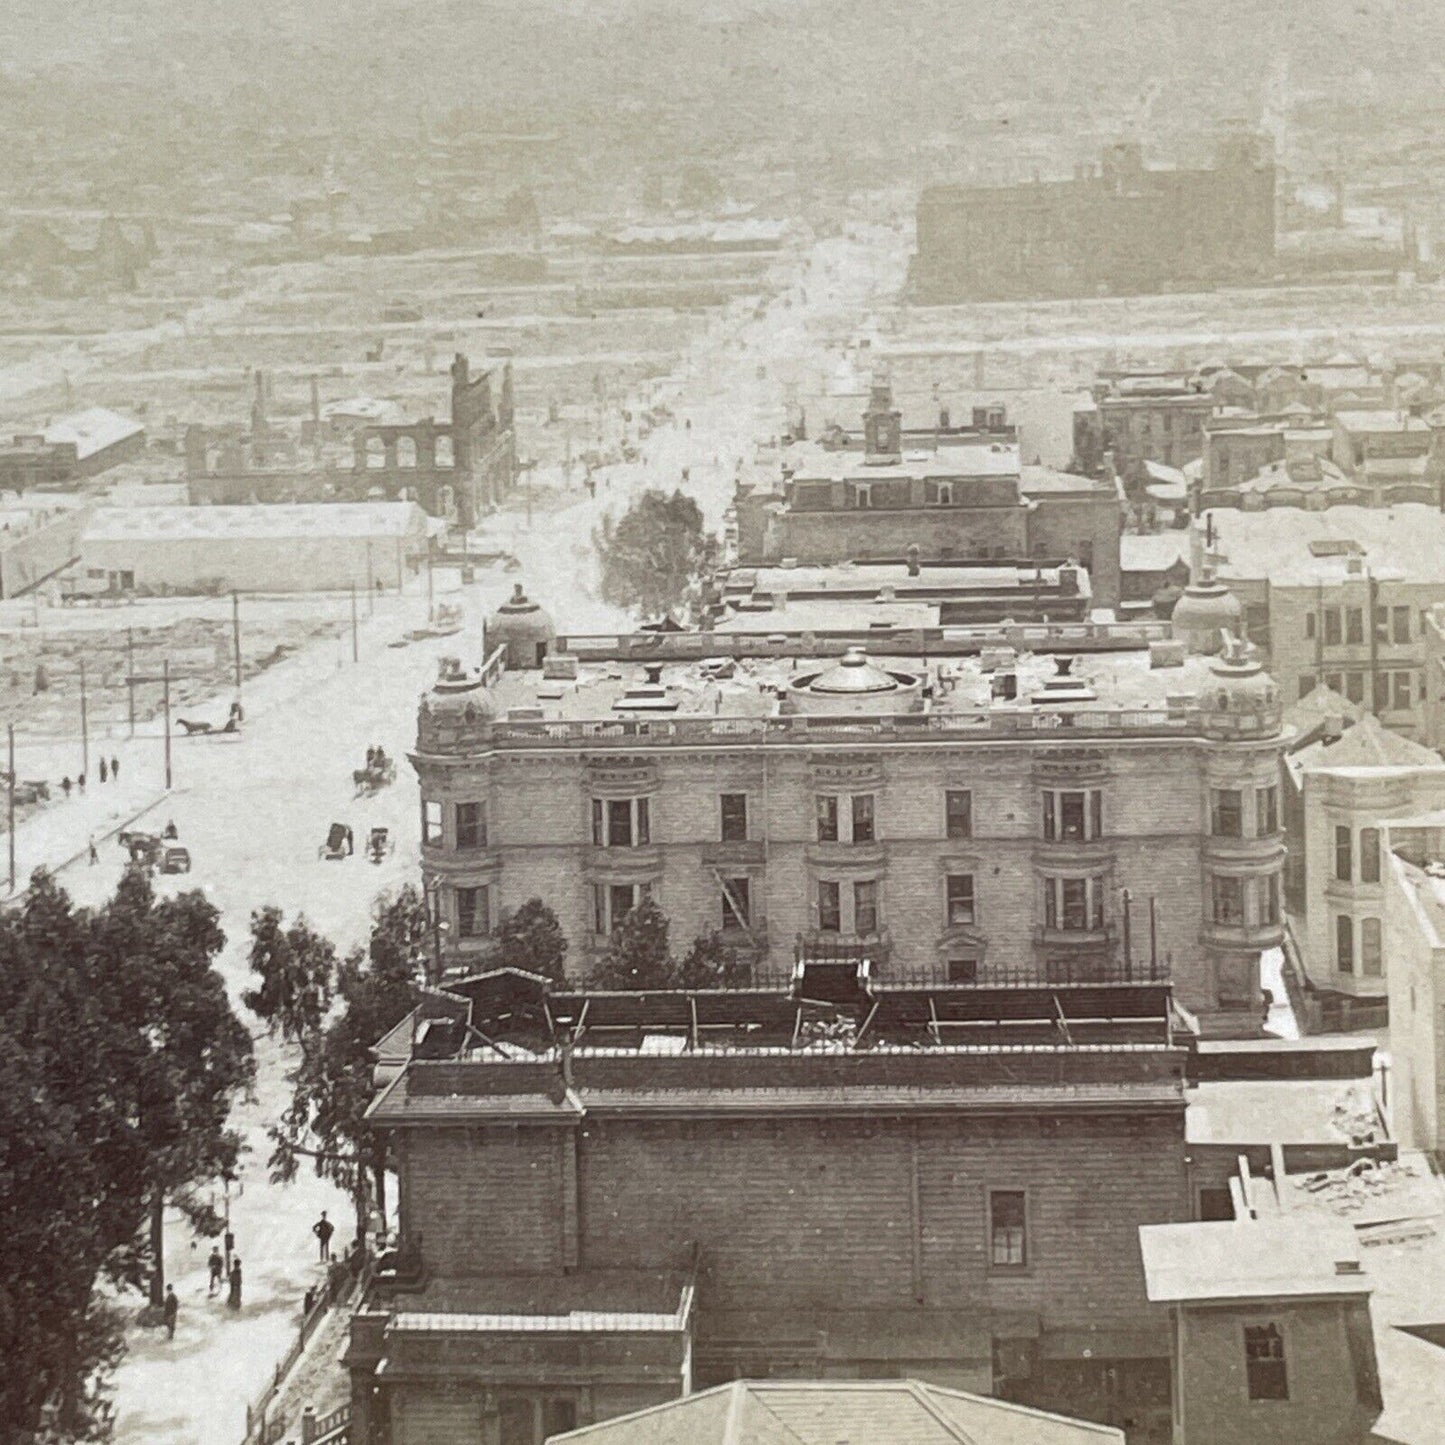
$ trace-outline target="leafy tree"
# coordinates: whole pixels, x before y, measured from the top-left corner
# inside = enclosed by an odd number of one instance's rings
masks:
[[[677,962],[675,973],[677,987],[696,989],[735,987],[741,985],[748,976],[748,970],[739,960],[735,950],[728,945],[720,932],[714,931],[695,938],[683,958]]]
[[[126,871],[113,899],[95,916],[95,941],[121,1021],[137,1039],[125,1096],[144,1152],[149,1214],[150,1303],[159,1306],[164,1293],[163,1222],[167,1202],[179,1207],[200,1233],[218,1233],[222,1224],[196,1190],[234,1168],[239,1154],[240,1136],[226,1126],[231,1104],[255,1080],[251,1035],[233,1012],[224,981],[213,963],[225,943],[217,909],[196,889],[157,902],[148,872],[134,866]]]
[[[695,501],[678,489],[669,496],[654,488],[638,496],[619,520],[606,515],[593,538],[601,561],[601,596],[606,602],[655,618],[683,609],[692,599],[708,557],[708,544],[701,513]]]
[[[186,1203],[192,1188],[235,1153],[235,1137],[224,1128],[232,1097],[250,1078],[250,1039],[233,1016],[212,961],[222,942],[214,910],[196,893],[157,904],[144,874],[128,873],[114,899],[98,911],[78,909],[46,873],[37,872],[21,906],[0,916],[0,1360],[0,1415],[6,1439],[52,1442],[104,1440],[110,1427],[107,1382],[121,1349],[119,1312],[94,1296],[98,1279],[139,1287],[150,1265],[159,1284],[160,1237],[142,1226],[158,1198]]]
[[[244,1004],[285,1041],[302,1042],[317,1034],[331,1005],[338,961],[333,943],[313,931],[299,915],[289,928],[282,928],[283,912],[273,905],[252,912],[250,966],[261,982],[241,996]]]
[[[358,1236],[363,1235],[372,1191],[385,1214],[385,1148],[362,1120],[374,1093],[373,1046],[415,1007],[428,971],[428,920],[424,897],[409,885],[394,899],[377,902],[368,948],[355,950],[339,966],[336,989],[340,1012],[303,1042],[301,1063],[294,1078],[293,1097],[278,1125],[272,1128],[271,1178],[278,1183],[294,1179],[303,1158],[312,1158],[317,1173],[347,1192],[354,1199]]]
[[[555,914],[539,897],[528,900],[504,919],[498,932],[498,962],[500,966],[528,971],[560,983],[565,981],[564,964],[569,945]]]
[[[670,922],[652,898],[646,897],[626,913],[614,928],[605,958],[593,976],[593,983],[602,988],[639,990],[676,988],[676,973],[669,947]]]

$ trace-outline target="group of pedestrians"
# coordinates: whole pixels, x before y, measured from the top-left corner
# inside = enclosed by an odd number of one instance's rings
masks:
[[[235,1236],[228,1228],[223,1237],[224,1253],[222,1246],[213,1244],[208,1257],[208,1300],[225,1292],[227,1308],[234,1312],[240,1312],[242,1301],[243,1276],[241,1259],[235,1251]],[[311,1230],[318,1242],[320,1263],[328,1263],[331,1259],[331,1241],[336,1228],[328,1219],[326,1211],[322,1211],[320,1218]],[[168,1284],[162,1308],[168,1341],[174,1339],[179,1310],[179,1301],[173,1286]]]
[[[112,756],[108,761],[102,756],[99,763],[99,781],[103,785],[110,781],[118,781],[120,769],[118,758]],[[68,774],[61,779],[60,789],[68,800],[74,790],[83,796],[86,790],[87,776],[83,771],[73,780]]]

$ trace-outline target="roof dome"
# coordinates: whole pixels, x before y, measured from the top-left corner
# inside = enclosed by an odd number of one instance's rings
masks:
[[[1237,639],[1232,639],[1224,651],[1209,664],[1210,683],[1206,696],[1206,704],[1221,712],[1242,713],[1259,713],[1278,705],[1278,691],[1272,678],[1266,673],[1248,645]]]
[[[1175,605],[1171,619],[1175,637],[1186,643],[1191,653],[1214,654],[1221,652],[1223,644],[1222,633],[1238,634],[1243,609],[1234,594],[1215,577],[1212,567],[1204,566],[1199,577],[1188,585]]]
[[[526,595],[522,584],[516,583],[511,597],[494,611],[486,624],[485,651],[489,654],[499,647],[506,647],[508,669],[519,670],[538,667],[556,639],[556,625],[549,613]]]
[[[839,663],[812,678],[808,685],[810,692],[826,694],[842,694],[882,693],[897,691],[900,684],[893,676],[872,664],[861,647],[850,646]]]
[[[481,669],[465,669],[457,658],[445,657],[439,660],[438,675],[430,691],[423,699],[423,711],[430,715],[458,716],[470,722],[487,722],[495,719],[496,711],[491,695],[483,684]]]

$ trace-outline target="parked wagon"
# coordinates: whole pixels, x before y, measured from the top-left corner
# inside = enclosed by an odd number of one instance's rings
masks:
[[[332,861],[343,860],[351,856],[354,851],[354,841],[352,829],[343,823],[333,822],[328,831],[327,839],[318,849],[318,857]]]
[[[370,830],[367,845],[367,856],[371,862],[378,865],[395,850],[395,841],[386,827],[376,826]]]

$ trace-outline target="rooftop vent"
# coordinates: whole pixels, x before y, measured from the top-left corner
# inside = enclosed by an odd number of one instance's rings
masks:
[[[613,711],[639,713],[672,713],[677,711],[679,704],[678,698],[669,696],[666,688],[662,681],[662,665],[650,664],[644,668],[645,680],[631,687],[612,704]]]
[[[1358,541],[1352,539],[1334,538],[1316,538],[1308,543],[1311,555],[1318,558],[1363,555],[1364,549]]]
[[[1335,1274],[1344,1276],[1361,1275],[1363,1271],[1361,1262],[1357,1259],[1346,1259],[1335,1261]]]

